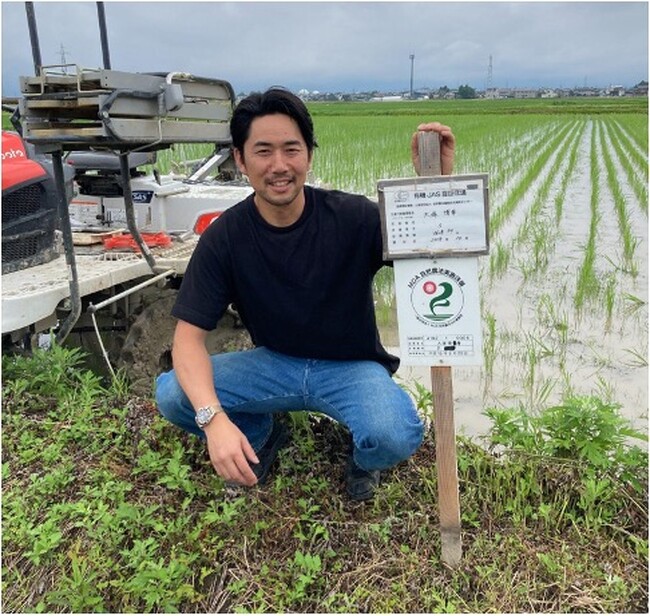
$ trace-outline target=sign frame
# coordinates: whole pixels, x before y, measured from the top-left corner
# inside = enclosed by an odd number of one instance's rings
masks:
[[[421,257],[434,258],[464,256],[477,256],[489,254],[489,190],[487,172],[470,174],[447,176],[435,176],[378,180],[377,185],[383,245],[383,256],[385,260],[408,259]],[[466,190],[467,184],[474,181],[482,183],[482,220],[477,224],[476,207],[469,215],[466,224],[474,228],[466,228],[455,233],[470,233],[472,237],[468,245],[454,245],[456,239],[442,248],[420,245],[422,240],[418,239],[419,245],[409,249],[391,248],[392,233],[389,229],[390,221],[396,217],[396,205],[386,197],[387,192],[394,192],[400,188],[413,197],[417,193],[427,193],[428,197],[426,202],[418,204],[418,213],[416,221],[415,204],[411,203],[412,215],[405,218],[411,222],[412,230],[422,232],[422,215],[436,217],[449,211],[450,204],[449,197],[453,198],[453,191]],[[454,230],[444,228],[439,232],[443,234]],[[409,207],[408,202],[401,206],[407,211]],[[462,224],[462,219],[458,219],[454,222]]]

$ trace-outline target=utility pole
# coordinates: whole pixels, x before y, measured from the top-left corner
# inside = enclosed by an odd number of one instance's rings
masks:
[[[68,74],[67,65],[66,51],[63,45],[63,43],[61,43],[59,53],[61,61],[61,64],[64,74]]]
[[[415,56],[414,54],[410,54],[411,69],[410,70],[410,99],[413,99],[413,85],[414,65],[414,60]]]
[[[493,87],[493,70],[492,55],[489,55],[489,60],[487,76],[486,87],[486,96],[487,98],[491,97],[491,91]]]

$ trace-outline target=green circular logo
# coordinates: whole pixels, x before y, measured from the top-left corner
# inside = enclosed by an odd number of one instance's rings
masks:
[[[420,322],[433,327],[447,327],[461,318],[464,301],[463,287],[465,283],[456,273],[444,268],[431,268],[420,273],[411,283],[411,304],[417,318]]]

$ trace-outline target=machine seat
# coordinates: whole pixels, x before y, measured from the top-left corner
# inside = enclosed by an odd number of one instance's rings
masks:
[[[112,152],[86,151],[73,151],[66,157],[66,162],[74,167],[76,171],[81,172],[89,171],[112,172],[120,172],[120,166],[119,156]],[[152,164],[156,162],[156,151],[151,152],[132,152],[128,154],[129,169],[132,171],[143,165]]]

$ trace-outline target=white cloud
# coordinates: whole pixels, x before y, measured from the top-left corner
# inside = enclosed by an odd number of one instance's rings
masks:
[[[411,53],[415,54],[415,85],[428,86],[469,84],[479,88],[484,86],[489,58],[492,54],[494,85],[518,84],[563,85],[581,84],[586,76],[593,85],[606,85],[613,81],[630,85],[648,77],[648,8],[646,2],[317,2],[105,2],[112,68],[130,71],[186,70],[199,75],[229,79],[237,91],[259,89],[274,84],[322,90],[408,89]],[[86,66],[102,66],[95,2],[35,2],[43,62],[59,63],[62,44],[68,60]],[[3,94],[17,88],[17,75],[34,73],[23,2],[2,2],[2,44]]]

